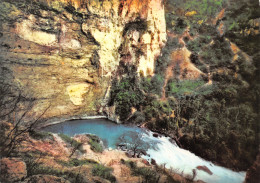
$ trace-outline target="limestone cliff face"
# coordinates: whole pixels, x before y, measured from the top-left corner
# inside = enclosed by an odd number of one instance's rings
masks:
[[[138,74],[153,76],[155,61],[166,41],[166,27],[164,11],[164,7],[161,0],[84,0],[64,0],[60,1],[50,0],[10,2],[1,0],[1,14],[0,43],[1,73],[7,70],[11,74],[3,78],[13,83],[25,94],[36,99],[36,105],[33,112],[39,114],[50,105],[50,108],[45,115],[46,118],[65,117],[69,118],[73,116],[85,114],[90,115],[95,115],[101,106],[112,76],[116,75],[119,64],[130,64],[136,66]]]
[[[109,76],[114,72],[121,61],[125,63],[130,63],[137,66],[139,72],[143,72],[144,75],[152,75],[154,71],[154,62],[166,40],[166,27],[164,15],[164,8],[160,0],[149,0],[143,1],[139,0],[129,1],[118,1],[114,0],[112,1],[103,1],[101,5],[97,5],[93,2],[90,2],[89,10],[92,15],[99,15],[97,16],[91,16],[87,21],[83,23],[82,28],[85,33],[89,33],[93,36],[100,46],[98,53],[100,60],[100,65],[102,69],[102,75]]]

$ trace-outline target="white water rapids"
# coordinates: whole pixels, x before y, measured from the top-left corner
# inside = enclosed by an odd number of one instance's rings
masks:
[[[173,143],[171,143],[169,138],[164,136],[158,137],[153,137],[153,132],[133,126],[121,125],[114,124],[107,120],[103,119],[94,119],[90,120],[76,120],[68,121],[61,123],[45,127],[43,130],[55,133],[63,133],[68,135],[73,136],[77,134],[84,134],[88,133],[97,135],[106,143],[108,148],[116,148],[117,141],[119,137],[130,132],[133,133],[138,134],[137,136],[145,143],[150,145],[147,151],[148,156],[144,156],[142,157],[148,160],[154,159],[158,165],[165,165],[166,168],[171,168],[177,173],[182,174],[186,176],[192,177],[193,173],[193,169],[195,169],[197,174],[194,180],[201,180],[208,183],[242,183],[245,178],[245,172],[236,172],[226,168],[218,166],[195,155],[187,150],[179,148],[178,146]],[[211,175],[204,171],[196,169],[197,166],[206,166],[213,174]]]
[[[194,180],[201,180],[208,183],[241,183],[244,181],[246,173],[244,172],[235,172],[229,169],[215,165],[212,163],[203,159],[188,151],[180,148],[176,145],[170,142],[170,139],[167,137],[161,136],[163,137],[153,137],[152,132],[148,132],[143,134],[143,140],[148,143],[155,142],[152,146],[147,152],[150,156],[144,156],[142,157],[148,160],[154,159],[158,165],[165,165],[166,168],[172,169],[176,172],[185,176],[192,177],[194,168],[196,170],[197,174]],[[197,166],[206,166],[213,174],[211,175],[205,171],[196,169]]]

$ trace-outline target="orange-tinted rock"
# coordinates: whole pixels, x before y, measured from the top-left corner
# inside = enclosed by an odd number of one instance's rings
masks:
[[[169,74],[170,77],[174,77],[173,76],[180,78],[178,79],[198,79],[202,74],[202,72],[190,61],[190,57],[191,53],[185,46],[184,48],[173,51],[171,55],[171,59],[172,59],[171,63],[172,63],[167,69],[166,74]],[[180,69],[179,70],[179,71],[176,70]]]
[[[210,175],[212,175],[213,174],[208,167],[204,166],[197,166],[196,168],[199,170],[201,170],[209,174]]]
[[[229,40],[230,44],[230,47],[234,55],[232,61],[232,62],[237,61],[239,57],[244,57],[242,58],[246,61],[244,62],[251,62],[252,60],[252,59],[247,53],[242,51],[237,45]]]
[[[213,22],[214,25],[216,25],[217,21],[223,19],[225,15],[225,9],[222,9]]]
[[[19,181],[25,177],[27,176],[26,164],[22,160],[15,158],[4,158],[0,160],[0,164],[1,168],[0,167],[1,172],[0,177],[0,182],[6,182],[4,183]]]
[[[230,47],[232,51],[234,54],[238,54],[241,50],[239,49],[237,45],[231,42],[230,43]]]
[[[220,36],[223,36],[225,32],[225,26],[223,22],[221,22],[217,28],[217,30]]]
[[[143,163],[148,166],[151,164],[146,160],[144,159],[143,158],[142,163]]]
[[[43,6],[33,6],[29,3],[24,6],[29,6],[32,11],[28,12],[18,8],[19,12],[12,23],[4,22],[1,30],[0,45],[5,45],[0,48],[0,54],[2,57],[3,63],[2,67],[6,68],[12,72],[12,77],[6,79],[7,84],[13,80],[20,90],[30,94],[32,97],[38,99],[35,103],[34,110],[26,119],[31,120],[33,117],[41,115],[44,110],[50,106],[49,110],[42,117],[47,119],[62,118],[70,119],[75,116],[80,117],[87,115],[97,115],[99,111],[103,112],[106,104],[107,99],[103,100],[109,87],[111,80],[117,71],[120,62],[129,63],[136,66],[138,73],[143,73],[145,76],[154,74],[155,61],[166,41],[166,27],[164,7],[161,0],[66,0],[36,0],[34,2],[48,7],[48,11],[40,8]],[[124,46],[124,52],[120,53],[118,49]],[[143,26],[141,30],[137,27],[140,22]],[[16,4],[6,2],[6,4]],[[124,57],[125,51],[127,56]],[[10,18],[8,13],[6,16]]]
[[[191,62],[190,58],[191,52],[185,47],[181,48],[183,49],[174,50],[171,54],[171,62],[167,68],[165,74],[165,80],[164,85],[162,91],[162,99],[165,100],[165,88],[167,84],[169,79],[173,78],[177,78],[181,80],[187,79],[188,80],[195,80],[199,78],[203,75],[202,71],[201,71]]]
[[[21,183],[69,183],[71,182],[61,177],[58,177],[50,175],[35,175],[33,176],[32,176],[28,178],[23,182]]]

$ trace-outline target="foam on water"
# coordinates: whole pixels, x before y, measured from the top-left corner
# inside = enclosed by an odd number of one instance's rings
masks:
[[[143,140],[148,143],[152,141],[156,142],[147,152],[151,157],[144,156],[145,159],[150,160],[151,158],[155,160],[157,164],[161,165],[165,164],[165,168],[171,168],[179,173],[183,173],[183,175],[189,176],[193,176],[193,169],[196,169],[197,166],[204,166],[208,167],[213,174],[211,175],[201,170],[196,170],[197,174],[194,180],[202,180],[209,183],[242,183],[245,178],[245,172],[235,172],[226,168],[214,165],[214,164],[201,158],[190,152],[186,150],[180,148],[176,145],[170,142],[168,137],[160,137],[156,138],[151,134],[153,133],[149,132],[143,135]]]
[[[77,120],[69,121],[62,123],[46,127],[43,130],[55,133],[63,133],[72,136],[79,134],[89,133],[94,134],[98,136],[107,144],[108,148],[116,148],[117,139],[122,135],[130,132],[134,132],[140,134],[143,141],[151,145],[147,152],[151,157],[143,156],[146,160],[151,160],[151,158],[155,160],[157,164],[161,165],[165,164],[166,168],[171,168],[177,172],[181,174],[182,173],[187,176],[193,176],[193,169],[196,169],[197,166],[206,166],[214,175],[210,175],[202,170],[196,170],[197,174],[194,180],[202,180],[208,183],[242,183],[245,178],[245,172],[235,172],[231,170],[218,166],[217,166],[210,162],[205,160],[186,150],[180,148],[175,144],[171,143],[169,138],[164,136],[156,138],[151,131],[146,130],[132,126],[119,125],[112,123],[107,120],[103,119],[96,119],[94,120]]]

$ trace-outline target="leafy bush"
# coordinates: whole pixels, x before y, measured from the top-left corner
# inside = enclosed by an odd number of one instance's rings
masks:
[[[229,64],[232,58],[232,54],[228,42],[224,41],[221,39],[216,39],[212,45],[205,48],[201,54],[201,56],[205,62],[211,65],[211,67],[217,67],[230,65]]]
[[[51,133],[42,131],[29,131],[29,135],[33,138],[37,140],[45,139],[49,139],[54,140],[53,135]]]
[[[169,3],[174,3],[174,6],[180,8],[184,9],[185,12],[190,11],[194,11],[194,10],[198,13],[194,15],[193,18],[197,20],[202,19],[202,20],[206,19],[210,17],[214,17],[215,16],[217,12],[219,12],[226,2],[226,0],[188,0],[184,1],[180,0],[178,0],[171,2],[170,0]]]
[[[137,86],[137,81],[135,77],[126,77],[124,78],[123,78],[119,81],[115,81],[112,87],[110,103],[110,105],[115,105],[116,107],[116,114],[120,115],[120,120],[124,121],[128,118],[131,112],[131,107],[137,107],[137,109],[142,101],[143,101],[144,97],[141,91]]]
[[[140,124],[145,121],[145,115],[141,112],[137,112],[139,111],[135,112],[132,116],[128,121],[134,124]]]
[[[57,162],[62,165],[65,166],[70,167],[77,166],[81,166],[87,164],[99,164],[95,161],[90,159],[85,159],[81,160],[74,158],[72,159],[68,160],[70,161],[66,161],[58,160]]]
[[[83,183],[87,183],[87,182],[84,177],[84,176],[79,173],[73,172],[74,171],[69,171],[61,169],[57,169],[52,167],[44,166],[40,164],[36,164],[30,172],[28,172],[28,175],[36,175],[40,174],[53,175],[58,177],[62,177],[68,180],[73,183],[77,183],[79,182]]]
[[[131,161],[123,161],[131,170],[133,175],[137,176],[141,176],[143,177],[145,182],[153,183],[157,183],[159,178],[160,177],[156,171],[151,169],[152,168],[142,167],[138,167],[135,162]]]
[[[92,174],[95,176],[98,176],[108,180],[112,182],[116,182],[116,180],[115,176],[113,176],[111,172],[113,171],[113,169],[100,164],[96,164],[98,165],[94,165],[92,170]]]
[[[159,75],[161,74],[157,74],[152,77],[148,78],[142,78],[140,82],[141,88],[142,89],[147,93],[151,93],[159,95],[161,95],[161,93],[164,81],[163,76]]]
[[[104,149],[102,143],[101,145],[101,141],[99,137],[95,135],[92,135],[88,134],[87,136],[90,138],[88,143],[91,145],[91,149],[95,152],[97,152],[102,153]]]
[[[156,63],[155,71],[156,75],[153,78],[156,80],[161,81],[164,76],[165,74],[166,69],[171,62],[171,55],[173,51],[174,50],[175,50],[182,47],[183,46],[179,44],[179,42],[178,38],[174,38],[168,37],[166,44],[163,48],[161,52],[163,53],[157,58],[155,65]],[[155,88],[160,88],[160,86],[164,83],[160,82],[158,86],[154,85]]]
[[[85,152],[82,148],[82,143],[81,143],[76,140],[72,138],[67,135],[63,134],[59,134],[59,137],[61,137],[61,139],[65,141],[65,142],[69,144],[74,148],[82,152],[82,153],[86,153]]]
[[[209,44],[211,40],[211,36],[207,36],[201,35],[199,37],[193,40],[188,42],[187,47],[189,50],[194,52],[198,53],[201,49],[202,48],[208,44]]]
[[[42,163],[40,163],[41,158],[43,158],[48,154],[43,153],[39,151],[35,151],[27,153],[29,152],[20,154],[19,157],[21,157],[26,164],[27,170],[27,175],[28,177],[34,175],[42,174],[58,176],[58,177],[62,177],[68,180],[72,183],[87,183],[87,182],[84,177],[84,176],[77,172],[72,171],[68,170],[64,170],[63,168],[56,168],[50,167]],[[85,160],[83,161],[87,161],[92,164],[95,162],[92,160]],[[58,161],[60,164],[64,163],[66,162]],[[79,160],[80,162],[77,163],[82,163],[84,163]],[[64,164],[64,166],[67,166],[67,164]],[[78,161],[76,160],[71,160],[74,161]]]
[[[200,87],[202,87],[205,83],[204,81],[200,80],[195,81],[193,80],[186,80],[182,81],[173,81],[168,83],[168,85],[169,91],[168,89],[167,93],[169,96],[171,95],[175,96],[191,94],[196,94],[198,91],[199,90],[195,91]]]
[[[0,5],[0,18],[1,22],[8,21],[14,21],[14,19],[18,18],[19,11],[16,6],[15,6],[12,4],[8,2],[1,2]]]

